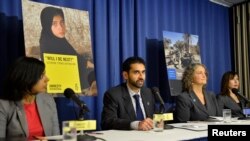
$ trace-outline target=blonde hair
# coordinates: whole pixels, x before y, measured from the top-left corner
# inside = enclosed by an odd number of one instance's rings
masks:
[[[183,74],[182,83],[182,91],[185,92],[190,92],[192,90],[192,86],[194,73],[196,69],[198,66],[202,66],[205,70],[207,78],[208,78],[208,73],[207,69],[205,65],[200,63],[195,63],[190,65],[185,69],[185,70]],[[203,88],[203,93],[206,87],[206,85],[204,85]]]

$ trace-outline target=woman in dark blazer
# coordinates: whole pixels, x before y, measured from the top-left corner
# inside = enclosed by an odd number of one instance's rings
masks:
[[[206,91],[205,88],[207,81],[208,75],[206,67],[202,64],[193,64],[187,67],[183,75],[182,81],[183,93],[182,93],[178,96],[176,100],[175,119],[178,122],[197,121],[206,120],[211,116],[218,116],[219,114],[219,110],[215,94],[211,92]]]
[[[239,81],[239,77],[237,73],[232,71],[227,71],[229,72],[224,73],[222,78],[221,81],[221,89],[220,93],[217,97],[218,103],[220,110],[221,114],[223,109],[231,109],[233,118],[234,117],[241,117],[241,118],[245,117],[243,113],[243,109],[246,105],[246,101],[240,97],[239,97],[234,93],[233,93],[232,89],[239,89],[240,84]]]
[[[35,137],[58,135],[60,134],[59,130],[59,126],[56,105],[54,100],[51,95],[45,94],[47,86],[49,80],[45,73],[45,66],[43,62],[37,59],[28,57],[22,57],[15,62],[8,72],[4,85],[4,92],[1,96],[0,103],[0,138],[4,138],[9,139],[17,138],[18,139],[23,138],[26,140],[31,140]]]

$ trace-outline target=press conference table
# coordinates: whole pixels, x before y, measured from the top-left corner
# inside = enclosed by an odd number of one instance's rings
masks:
[[[100,131],[96,133],[103,133],[101,134],[93,134],[94,136],[105,139],[107,141],[164,141],[169,140],[167,141],[187,140],[191,140],[196,139],[207,138],[208,135],[207,128],[209,124],[229,124],[246,125],[250,125],[250,120],[239,120],[235,121],[231,122],[233,123],[213,122],[197,122],[181,123],[169,124],[172,125],[177,128],[175,128],[162,131],[164,132],[147,131],[126,131],[114,130]]]
[[[214,124],[223,125],[227,124],[238,125],[250,125],[250,120],[234,120],[234,121],[230,123],[216,122],[194,122],[182,123],[168,124],[173,126],[176,127],[172,129],[168,129],[161,132],[156,132],[152,130],[150,131],[139,131],[131,130],[133,131],[113,130],[91,132],[87,134],[95,137],[104,139],[107,141],[154,141],[152,140],[159,141],[164,141],[168,140],[168,141],[189,140],[202,139],[206,139],[208,135],[207,129],[209,124]]]
[[[199,132],[189,130],[181,129],[173,128],[175,129],[165,130],[163,132],[145,131],[122,131],[114,130],[102,131],[103,135],[96,135],[94,136],[99,137],[104,139],[107,141],[167,141],[186,140],[198,138],[202,138],[207,137],[207,131],[197,131]]]

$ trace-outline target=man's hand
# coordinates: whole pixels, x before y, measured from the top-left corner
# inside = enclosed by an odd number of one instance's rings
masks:
[[[138,130],[140,130],[147,131],[152,129],[153,127],[153,120],[149,118],[148,118],[144,119],[144,120],[139,122],[139,125]]]

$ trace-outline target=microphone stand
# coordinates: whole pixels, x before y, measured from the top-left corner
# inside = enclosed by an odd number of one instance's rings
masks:
[[[84,120],[84,115],[86,112],[82,109],[84,108],[80,108],[79,115],[78,119],[80,120]]]
[[[162,103],[161,102],[159,109],[160,107],[160,114],[164,114],[165,110],[165,105]],[[167,123],[165,124],[164,125],[164,129],[173,129],[173,126],[172,125],[168,125]],[[166,120],[166,122],[167,122],[167,121]]]
[[[77,137],[77,141],[95,141],[96,139],[96,137],[85,134],[83,130],[80,130],[79,136],[78,134]],[[84,120],[84,116],[87,111],[82,107],[81,106],[79,113],[79,118],[78,116],[79,121],[83,121]]]
[[[160,104],[159,110],[160,108],[160,114],[164,114],[165,110],[165,105],[164,104]]]
[[[80,108],[79,115],[79,119],[78,117],[79,121],[83,121],[84,120],[84,116],[85,112],[84,112],[83,108]],[[81,129],[80,133],[77,137],[78,139],[79,135],[83,135],[84,135],[84,131],[82,130]]]

